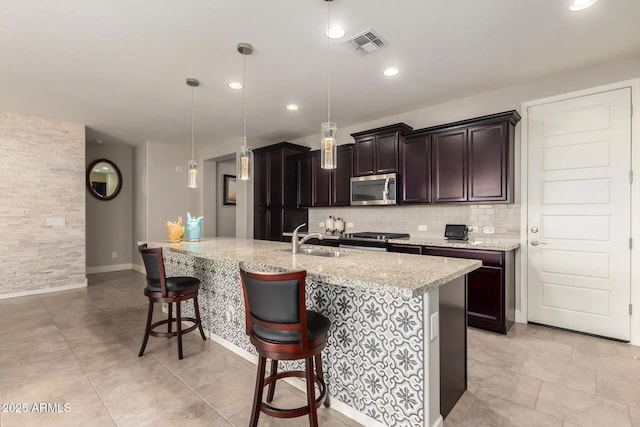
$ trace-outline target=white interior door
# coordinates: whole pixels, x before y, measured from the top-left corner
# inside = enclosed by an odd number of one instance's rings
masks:
[[[615,90],[533,106],[528,112],[528,320],[534,322],[625,340],[630,339],[630,278],[631,194],[630,190],[631,150],[631,88]]]

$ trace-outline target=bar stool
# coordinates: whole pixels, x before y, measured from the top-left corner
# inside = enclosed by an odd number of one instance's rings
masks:
[[[138,354],[139,358],[143,355],[150,335],[155,337],[168,338],[178,336],[178,351],[179,359],[183,359],[182,336],[198,328],[203,340],[206,340],[201,323],[198,301],[198,295],[200,280],[194,277],[166,277],[163,259],[162,248],[148,248],[146,243],[137,247],[144,261],[146,272],[147,285],[143,294],[149,298],[149,306],[145,333],[141,348]],[[154,303],[168,303],[168,318],[154,323],[152,321]],[[180,302],[192,299],[196,318],[182,316]],[[167,324],[167,332],[159,332],[154,329],[163,324]],[[193,322],[193,325],[183,330],[182,325],[183,321]],[[176,306],[176,315],[174,318],[172,312],[173,302]],[[177,331],[172,331],[172,323],[175,322]]]
[[[239,264],[245,304],[246,324],[246,332],[259,355],[258,369],[251,418],[249,425],[255,427],[261,411],[276,418],[292,418],[308,414],[311,426],[318,426],[317,407],[324,403],[325,407],[330,407],[330,402],[323,374],[321,352],[326,345],[330,320],[317,312],[306,310],[305,297],[305,287],[306,271],[299,271],[280,273],[253,272],[247,270],[245,263]],[[273,399],[277,380],[290,377],[305,378],[307,387],[307,406],[289,409],[277,408],[269,404]],[[305,360],[305,371],[292,371],[278,372],[278,360]],[[271,359],[271,371],[269,377],[265,378],[266,359]],[[262,401],[263,389],[269,385],[266,402]],[[317,383],[320,393],[316,399],[315,387]]]

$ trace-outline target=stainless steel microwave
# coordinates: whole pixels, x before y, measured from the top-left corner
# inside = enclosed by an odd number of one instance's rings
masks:
[[[351,205],[396,205],[397,183],[397,178],[395,173],[388,174],[356,177],[351,177]]]

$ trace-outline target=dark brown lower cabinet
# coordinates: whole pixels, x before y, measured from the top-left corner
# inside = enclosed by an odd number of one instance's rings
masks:
[[[434,247],[423,247],[422,255],[429,255],[471,259],[480,259],[483,263],[482,267],[468,274],[467,279],[467,294],[468,302],[467,307],[468,325],[477,328],[506,334],[514,322],[515,318],[515,251],[499,251],[458,249]]]
[[[477,328],[506,334],[515,320],[515,251],[500,251],[461,249],[426,246],[422,247],[415,245],[391,244],[388,249],[391,252],[398,252],[437,256],[482,260],[483,266],[467,275],[467,309],[468,325]]]

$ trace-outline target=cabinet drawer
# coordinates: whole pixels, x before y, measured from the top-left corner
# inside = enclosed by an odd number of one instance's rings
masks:
[[[387,248],[388,252],[406,253],[413,254],[421,254],[421,246],[414,245],[400,244],[389,244]]]
[[[423,255],[441,256],[454,258],[477,259],[481,260],[485,266],[503,267],[504,263],[504,253],[497,251],[474,250],[445,248],[425,246],[423,249]]]

